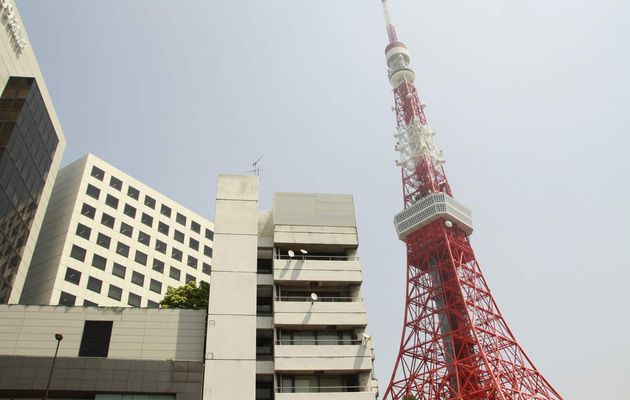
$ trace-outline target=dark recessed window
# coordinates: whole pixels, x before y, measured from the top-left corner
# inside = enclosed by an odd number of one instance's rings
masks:
[[[125,279],[126,271],[126,267],[120,264],[116,263],[113,264],[112,273],[113,275],[123,279]]]
[[[122,188],[122,184],[123,184],[121,180],[117,178],[112,176],[110,179],[110,186],[120,191]]]
[[[153,219],[154,218],[145,213],[142,213],[142,215],[141,222],[146,225],[150,227],[152,227]]]
[[[94,302],[92,302],[88,300],[84,300],[83,305],[83,306],[98,307],[98,304]]]
[[[133,233],[133,227],[123,222],[121,222],[120,229],[120,233],[131,238]]]
[[[73,295],[62,291],[60,295],[59,304],[59,305],[66,306],[74,306],[76,301],[76,296]]]
[[[85,321],[79,351],[79,357],[107,357],[109,349],[110,342],[113,324],[113,321]]]
[[[205,238],[211,240],[213,240],[213,236],[214,232],[213,231],[209,229],[205,229]]]
[[[138,237],[138,242],[139,242],[144,245],[149,246],[150,244],[150,235],[141,231],[140,230]]]
[[[123,213],[133,219],[134,217],[135,219],[136,212],[136,208],[128,204],[125,204],[124,208]]]
[[[139,191],[133,187],[129,186],[127,191],[127,195],[132,198],[136,200],[140,199],[139,198]]]
[[[213,249],[211,247],[207,246],[204,245],[204,255],[208,257],[212,257],[213,253]]]
[[[181,232],[177,230],[174,230],[174,239],[179,242],[183,244],[185,238],[184,233]]]
[[[117,209],[119,202],[119,200],[115,197],[109,194],[107,194],[105,204],[115,209]]]
[[[121,300],[122,294],[122,289],[113,285],[110,284],[108,292],[108,297],[113,299],[116,300]]]
[[[82,207],[81,214],[91,219],[94,219],[96,211],[97,210],[93,207],[89,205],[84,203]]]
[[[103,170],[95,166],[93,166],[91,172],[91,176],[97,178],[98,180],[103,181],[105,173]]]
[[[169,230],[169,226],[166,224],[162,222],[159,222],[158,225],[158,232],[168,236]]]
[[[161,261],[157,259],[154,259],[153,262],[152,269],[157,272],[162,273],[164,272],[164,262]]]
[[[187,265],[195,269],[198,267],[198,261],[195,257],[188,255],[187,260]]]
[[[142,287],[144,283],[145,276],[138,272],[134,271],[133,270],[131,282],[135,284]]]
[[[171,214],[171,208],[163,204],[162,203],[160,210],[160,212],[161,214],[170,218]]]
[[[86,250],[78,246],[74,245],[73,245],[71,249],[70,256],[71,257],[75,259],[83,262],[85,259],[86,254]]]
[[[138,263],[144,265],[146,265],[147,261],[147,254],[144,253],[137,250],[136,249],[134,260]]]
[[[175,248],[173,248],[171,257],[179,261],[182,261],[183,256],[182,251]]]
[[[273,261],[270,259],[259,259],[261,258],[257,259],[257,273],[260,274],[272,274],[273,272]]]
[[[209,275],[211,274],[211,265],[206,263],[203,263],[202,266],[202,272]]]
[[[147,300],[147,308],[159,308],[159,303],[153,302],[155,301]]]
[[[129,253],[129,246],[121,242],[118,242],[117,244],[116,253],[125,257],[128,257]]]
[[[94,254],[93,257],[91,265],[96,268],[103,270],[105,270],[106,269],[107,259],[97,254]]]
[[[199,249],[199,241],[195,240],[197,239],[189,238],[189,247],[194,250],[198,251]]]
[[[141,297],[138,295],[130,292],[128,296],[128,305],[134,307],[140,307],[141,303]]]
[[[185,216],[179,213],[177,213],[176,216],[176,222],[182,225],[186,226],[186,220],[187,220]]]
[[[102,216],[101,220],[101,224],[113,229],[115,222],[115,218],[109,214],[103,213]]]
[[[155,209],[156,203],[155,199],[147,195],[145,195],[144,202],[145,205],[153,209]]]
[[[64,279],[66,281],[72,283],[76,285],[80,285],[79,284],[81,276],[81,272],[71,268],[67,268],[66,271]]]
[[[181,271],[180,270],[176,268],[171,266],[169,272],[169,277],[179,281],[181,275]]]
[[[160,294],[162,289],[162,283],[156,280],[152,279],[151,280],[149,289],[154,292]]]
[[[90,228],[80,223],[78,223],[76,231],[76,235],[85,239],[88,240],[90,239],[91,232]]]
[[[102,288],[102,281],[96,278],[92,277],[89,277],[87,285],[87,289],[95,292],[100,294],[100,292]]]
[[[100,195],[100,189],[90,184],[88,184],[86,192],[87,195],[93,198],[98,200],[98,199]]]
[[[194,221],[191,221],[191,230],[197,233],[200,233],[201,229],[201,228],[200,224]]]
[[[101,233],[99,233],[97,237],[97,239],[96,243],[100,246],[105,247],[103,248],[109,249],[111,242],[111,238]]]
[[[155,249],[156,250],[164,254],[166,254],[166,251],[167,247],[166,243],[159,240],[156,240]]]
[[[185,283],[194,282],[196,281],[196,278],[193,276],[189,274],[186,274],[186,279]]]

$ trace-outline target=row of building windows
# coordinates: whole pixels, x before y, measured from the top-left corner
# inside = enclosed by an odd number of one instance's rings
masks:
[[[64,306],[76,306],[76,295],[62,291],[59,300],[58,304]],[[123,296],[123,290],[119,287],[109,284],[107,296],[112,299],[119,301],[121,301]],[[127,299],[127,305],[134,307],[141,307],[142,297],[139,295],[132,292],[128,292]],[[147,299],[147,307],[152,308],[159,308],[159,303]],[[84,299],[83,306],[98,306],[98,304]],[[102,282],[98,283],[93,283],[94,287],[98,287],[100,293],[102,286]]]

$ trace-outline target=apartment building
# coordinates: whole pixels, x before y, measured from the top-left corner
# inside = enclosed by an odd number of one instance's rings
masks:
[[[55,184],[20,302],[24,304],[43,304],[60,305],[157,307],[169,286],[177,287],[190,281],[209,281],[212,263],[214,226],[211,222],[147,186],[93,155],[89,154],[61,169]]]

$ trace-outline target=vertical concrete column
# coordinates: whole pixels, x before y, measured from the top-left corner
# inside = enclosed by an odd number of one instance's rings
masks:
[[[256,273],[258,214],[258,178],[254,176],[231,176],[223,175],[218,178],[215,221],[213,264],[209,301],[204,380],[204,400],[247,399],[255,399],[256,356],[255,352],[256,338],[256,295],[257,277]]]

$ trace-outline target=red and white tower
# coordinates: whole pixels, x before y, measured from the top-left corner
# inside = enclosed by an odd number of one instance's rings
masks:
[[[469,240],[473,229],[470,210],[454,199],[443,168],[444,158],[434,141],[434,133],[429,126],[414,83],[416,73],[411,69],[408,49],[398,39],[387,8],[387,0],[382,0],[390,44],[385,49],[390,83],[393,87],[397,120],[396,149],[401,155],[397,163],[401,168],[405,209],[395,216],[395,224],[399,237],[407,246],[407,282],[404,323],[398,357],[384,399],[409,400],[462,400],[563,399],[538,371],[517,342],[502,316],[482,274]]]

